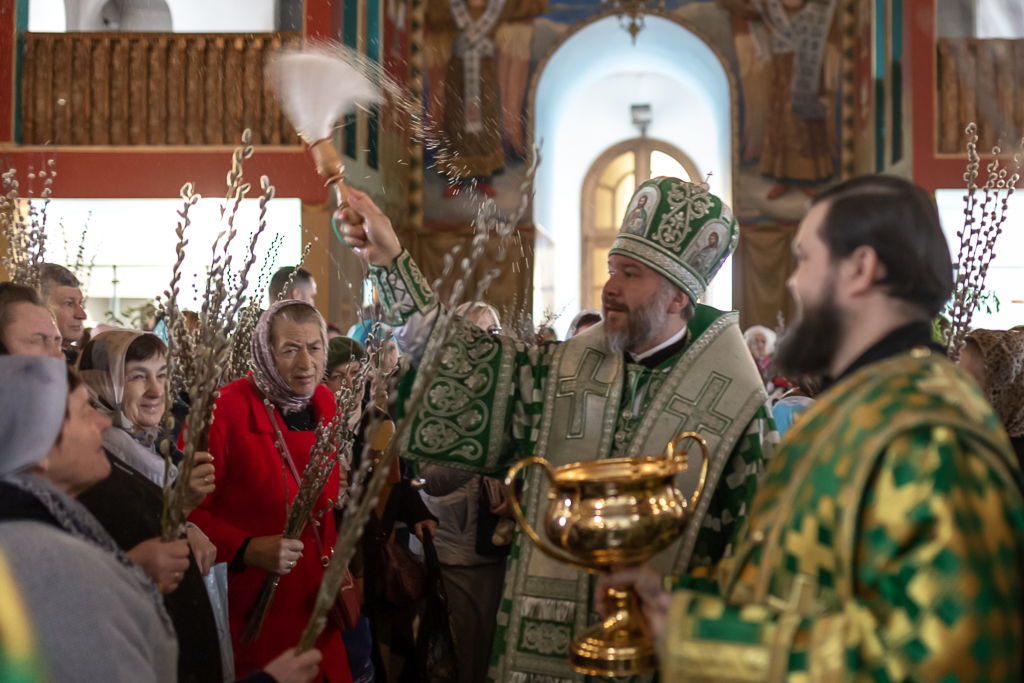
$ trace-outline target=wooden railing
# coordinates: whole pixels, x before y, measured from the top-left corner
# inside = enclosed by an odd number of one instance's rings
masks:
[[[264,81],[264,63],[276,48],[302,39],[299,33],[248,34],[244,35],[149,33],[23,33],[25,49],[22,65],[22,144],[87,145],[231,145],[238,141],[244,128],[251,128],[255,143],[278,145],[299,144],[295,132],[282,114],[272,89]]]
[[[937,144],[939,153],[962,153],[966,144],[965,128],[972,121],[978,124],[979,152],[986,153],[1001,142],[1003,151],[1016,150],[1024,133],[1024,40],[982,39],[939,39],[937,43],[938,57],[937,91],[938,127]]]

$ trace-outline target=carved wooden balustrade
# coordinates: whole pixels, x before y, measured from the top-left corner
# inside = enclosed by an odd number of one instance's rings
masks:
[[[277,47],[301,40],[300,33],[244,34],[104,33],[24,33],[21,115],[23,144],[89,145],[231,145],[239,141],[244,128],[251,128],[255,144],[298,145],[296,134],[283,115],[270,85],[264,82],[264,63]]]
[[[979,152],[984,154],[1001,142],[1003,151],[1015,152],[1024,134],[1024,40],[984,39],[938,39],[937,44],[938,55],[937,93],[938,123],[937,148],[940,153],[962,153],[966,145],[965,127],[972,121],[978,123]]]

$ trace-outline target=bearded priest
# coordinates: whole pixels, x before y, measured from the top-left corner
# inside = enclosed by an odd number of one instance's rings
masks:
[[[793,246],[798,264],[788,283],[798,303],[799,319],[777,349],[783,371],[828,377],[829,386],[785,436],[737,536],[736,552],[717,569],[717,584],[711,594],[684,587],[672,594],[662,591],[660,574],[633,569],[603,580],[605,585],[635,585],[660,643],[661,681],[716,681],[722,683],[869,681],[1014,683],[1024,680],[1022,622],[1024,598],[1024,479],[1005,431],[973,379],[931,344],[931,319],[940,312],[955,287],[950,256],[932,197],[925,190],[897,177],[878,175],[852,179],[820,195],[800,225]]]
[[[407,441],[399,445],[403,456],[498,476],[515,460],[532,455],[544,457],[555,466],[592,459],[661,455],[674,434],[695,429],[707,440],[710,455],[706,488],[684,535],[656,559],[655,566],[671,576],[708,567],[725,557],[736,529],[746,512],[777,437],[760,376],[743,341],[736,312],[724,312],[696,303],[738,242],[738,226],[729,208],[704,185],[660,177],[640,185],[625,215],[642,202],[647,209],[644,222],[626,222],[612,246],[608,261],[609,279],[602,292],[604,320],[563,343],[549,342],[537,347],[457,323],[447,338],[440,369],[414,415]],[[575,634],[596,621],[591,577],[545,556],[517,531],[506,575],[489,675],[492,681],[581,680],[568,666],[568,645]],[[347,243],[370,264],[373,281],[400,344],[416,368],[435,333],[442,307],[408,252],[402,249],[389,221],[365,195],[352,190],[351,206],[364,217],[364,225],[342,225]],[[521,504],[535,529],[549,489],[537,470],[528,477]],[[681,490],[688,498],[696,489],[702,464],[699,452],[690,452],[690,467],[681,480]]]

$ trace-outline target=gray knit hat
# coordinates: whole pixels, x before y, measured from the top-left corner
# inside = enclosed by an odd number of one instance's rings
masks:
[[[68,395],[67,366],[63,360],[48,357],[25,355],[0,356],[0,477],[28,469],[42,460],[56,441],[63,424]]]

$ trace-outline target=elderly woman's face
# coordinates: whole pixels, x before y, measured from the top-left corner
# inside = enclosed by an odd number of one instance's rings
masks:
[[[336,393],[343,388],[349,388],[353,387],[359,371],[359,361],[354,360],[346,363],[342,363],[336,366],[331,372],[325,381],[325,383],[332,392]]]
[[[69,394],[67,410],[60,437],[36,468],[39,474],[69,495],[76,496],[110,475],[110,465],[103,451],[102,434],[111,424],[109,420],[98,413],[90,404],[86,387],[82,385]]]
[[[279,318],[273,322],[273,351],[276,368],[289,389],[297,396],[310,396],[322,378],[326,361],[326,354],[320,328],[315,322],[299,323]]]
[[[151,427],[159,425],[164,413],[165,384],[167,376],[167,363],[163,354],[157,354],[153,358],[143,361],[131,361],[125,365],[125,382],[122,402],[122,413],[133,424],[140,427]]]
[[[768,353],[768,343],[764,334],[758,332],[753,334],[748,344],[755,359],[760,361],[767,357]]]

